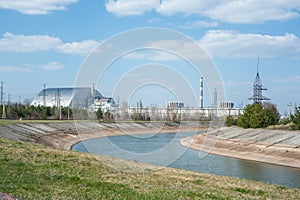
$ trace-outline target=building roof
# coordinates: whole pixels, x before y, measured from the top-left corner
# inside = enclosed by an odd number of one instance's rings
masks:
[[[39,92],[37,96],[32,101],[31,105],[38,106],[43,106],[46,102],[46,106],[51,106],[49,107],[57,106],[59,102],[60,106],[82,107],[86,107],[93,103],[94,98],[103,98],[99,91],[96,90],[91,87],[64,87],[62,88],[48,88]]]

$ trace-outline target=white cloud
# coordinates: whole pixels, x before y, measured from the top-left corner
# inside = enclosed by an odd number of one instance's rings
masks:
[[[263,23],[267,21],[280,21],[292,19],[300,16],[300,2],[292,0],[263,0],[265,1],[257,0],[237,0],[233,1],[225,1],[214,7],[203,12],[202,15],[209,17],[212,19],[233,23]]]
[[[40,68],[50,71],[54,71],[63,69],[64,67],[64,65],[59,62],[55,61],[53,61],[44,65],[40,66]]]
[[[65,43],[58,46],[57,48],[60,52],[70,54],[86,54],[93,50],[93,49],[99,45],[99,43],[93,40],[83,40],[85,41],[77,42]]]
[[[214,20],[218,20],[223,22],[236,23],[262,23],[268,21],[279,21],[292,19],[300,16],[300,2],[292,0],[263,0],[265,1],[257,0],[231,0],[233,1],[223,0],[202,1],[194,0],[163,0],[160,6],[157,10],[160,13],[166,15],[172,15],[177,13],[181,13],[185,15],[197,14],[201,16],[207,17]]]
[[[279,36],[266,35],[256,34],[244,34],[236,31],[224,30],[211,30],[206,33],[203,38],[200,39],[200,44],[208,51],[211,56],[225,57],[229,58],[236,57],[234,58],[247,57],[257,57],[257,53],[264,57],[272,57],[288,55],[295,55],[299,54],[300,50],[300,39],[293,34],[287,34]]]
[[[173,15],[178,13],[182,13],[186,15],[196,14],[200,14],[204,12],[205,10],[209,9],[218,4],[222,2],[222,0],[198,1],[200,0],[162,0],[160,6],[157,8],[157,12],[163,15]]]
[[[97,46],[98,42],[91,40],[87,40],[79,42],[75,42],[67,43],[62,42],[60,38],[56,37],[52,37],[47,35],[17,35],[10,33],[5,33],[0,40],[0,51],[13,52],[24,52],[47,51],[51,50],[56,51],[63,53],[70,54],[87,54]]]
[[[52,11],[61,10],[66,10],[66,6],[70,4],[78,2],[78,0],[0,0],[0,8],[5,9],[14,10],[19,12],[23,14],[32,15],[42,15],[51,13]]]
[[[211,0],[207,1],[193,0],[160,0],[162,1],[154,0],[145,1],[135,0],[109,0],[106,4],[107,11],[119,16],[137,15],[141,15],[152,10],[156,10],[159,14],[168,16],[176,14],[191,15],[197,15],[224,22],[243,24],[246,23],[263,23],[269,21],[281,21],[299,17],[300,15],[300,1],[290,0],[234,0],[230,1],[226,0]]]
[[[160,1],[158,0],[149,0],[145,1],[137,0],[108,0],[106,4],[106,7],[107,11],[113,13],[118,16],[119,16],[140,15],[150,11],[153,9],[156,9],[158,6]]]
[[[12,66],[0,66],[0,71],[1,73],[4,72],[2,73],[7,72],[31,72],[33,71],[29,68],[25,66],[24,67]]]
[[[0,51],[4,51],[23,52],[31,52],[43,50],[47,50],[54,49],[54,48],[62,43],[60,39],[58,38],[52,37],[45,35],[31,35],[27,36],[23,35],[15,35],[11,33],[4,33],[2,38],[0,40]]]
[[[186,24],[182,26],[180,26],[180,28],[187,29],[197,29],[202,28],[213,27],[217,27],[219,24],[216,22],[211,22],[203,21],[199,20],[201,21],[196,21],[184,23]]]

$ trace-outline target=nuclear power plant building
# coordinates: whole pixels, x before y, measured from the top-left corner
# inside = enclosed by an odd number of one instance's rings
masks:
[[[114,100],[109,97],[103,97],[100,92],[92,87],[70,87],[66,88],[50,88],[44,89],[40,92],[38,94],[32,101],[31,105],[35,106],[60,107],[60,106],[65,107],[80,108],[87,109],[91,107],[91,106],[100,108],[101,107],[105,107],[105,110],[107,110],[115,104]],[[102,105],[95,105],[95,102],[99,102],[97,101],[101,101]]]

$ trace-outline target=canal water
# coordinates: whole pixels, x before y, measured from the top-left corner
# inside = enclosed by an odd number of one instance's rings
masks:
[[[248,179],[282,185],[290,187],[300,188],[300,169],[292,168],[257,162],[248,161],[244,160],[214,155],[202,153],[198,151],[184,147],[179,143],[180,139],[196,134],[193,132],[187,133],[176,133],[156,134],[136,135],[114,136],[87,140],[74,145],[72,149],[76,151],[88,152],[96,154],[106,155],[140,162],[189,170],[197,172],[214,174]]]

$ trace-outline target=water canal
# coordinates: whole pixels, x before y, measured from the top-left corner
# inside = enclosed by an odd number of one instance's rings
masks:
[[[193,131],[188,133],[174,133],[158,134],[136,135],[114,136],[87,140],[79,143],[73,146],[73,150],[111,156],[140,162],[189,170],[197,172],[214,174],[248,179],[260,181],[292,187],[300,188],[300,169],[280,166],[269,164],[238,159],[208,154],[199,154],[198,151],[184,147],[179,143],[180,139],[195,134]]]

